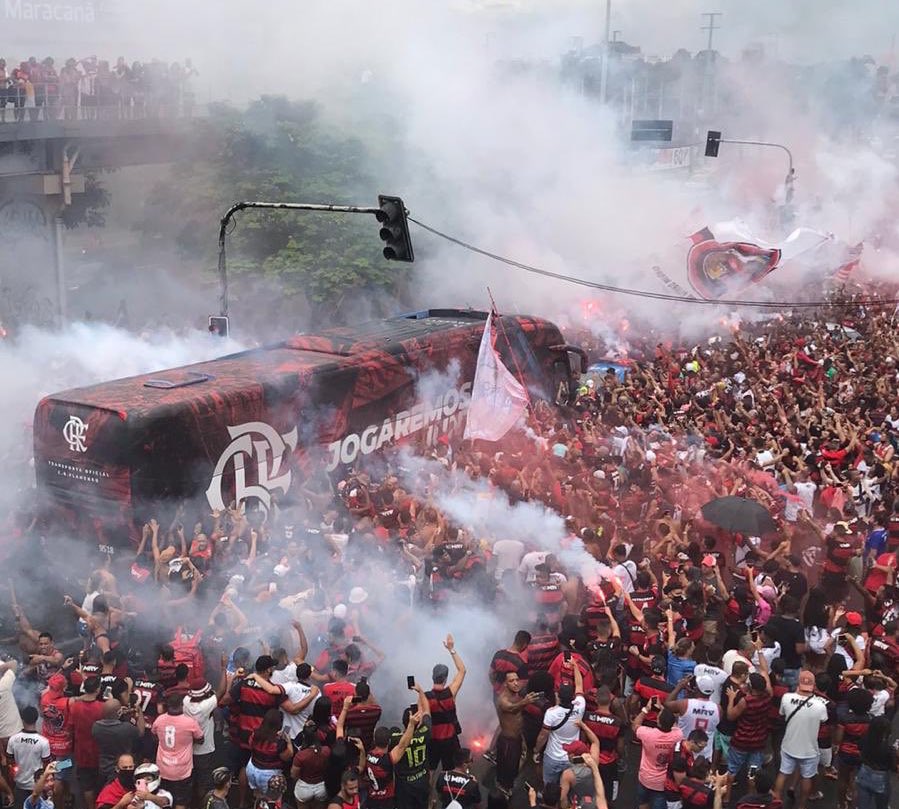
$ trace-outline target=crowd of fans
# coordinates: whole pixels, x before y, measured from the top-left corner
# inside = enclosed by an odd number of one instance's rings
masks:
[[[443,439],[420,455],[391,451],[335,478],[311,472],[294,497],[268,510],[180,511],[163,525],[151,519],[133,556],[100,566],[62,608],[81,636],[64,651],[38,623],[58,620],[43,599],[25,609],[12,588],[17,649],[0,667],[0,731],[8,794],[19,805],[42,809],[79,791],[88,809],[276,804],[312,808],[461,809],[519,801],[549,809],[640,805],[644,809],[804,806],[835,790],[840,807],[886,808],[897,760],[890,734],[899,672],[898,505],[899,408],[895,396],[899,347],[893,308],[854,305],[817,315],[777,315],[692,344],[665,343],[630,323],[624,378],[613,371],[586,377],[571,407],[534,403],[526,425],[496,445]],[[504,514],[536,506],[563,518],[565,530],[539,544],[450,517],[447,503],[473,487]],[[703,504],[731,494],[763,503],[777,527],[763,536],[725,532],[702,517]],[[470,628],[444,638],[445,659],[422,660],[409,639],[475,609]],[[491,656],[471,640],[488,621],[498,621],[512,642]],[[639,747],[635,798],[619,798],[633,744]],[[610,348],[585,332],[568,334],[597,358]],[[459,710],[476,691],[477,712]],[[389,675],[401,660],[411,678]],[[487,724],[492,700],[498,726]]]
[[[68,58],[59,69],[51,56],[39,61],[33,56],[15,66],[0,57],[0,122],[37,121],[142,117],[147,115],[174,114],[190,115],[195,102],[194,79],[198,74],[190,59],[169,64],[155,58],[143,64],[137,60],[128,65],[122,56],[114,63],[91,56],[82,59]]]

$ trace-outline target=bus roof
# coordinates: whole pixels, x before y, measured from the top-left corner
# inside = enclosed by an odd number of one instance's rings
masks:
[[[317,334],[297,334],[279,343],[173,369],[167,369],[55,393],[45,398],[44,402],[62,402],[117,412],[121,418],[147,415],[152,411],[205,397],[214,390],[216,395],[225,397],[242,392],[253,386],[277,385],[356,356],[361,359],[376,351],[391,355],[415,348],[422,338],[432,334],[468,326],[479,335],[487,313],[464,310],[428,310],[390,319],[325,330]]]

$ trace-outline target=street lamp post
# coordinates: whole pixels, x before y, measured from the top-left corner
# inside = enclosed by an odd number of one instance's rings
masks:
[[[606,0],[605,19],[605,24],[601,73],[600,96],[601,104],[605,105],[607,98],[607,94],[610,52],[610,37],[611,15],[611,0]]]

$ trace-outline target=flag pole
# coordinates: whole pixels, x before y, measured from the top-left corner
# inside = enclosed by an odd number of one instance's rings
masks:
[[[528,407],[531,408],[531,399],[524,376],[519,364],[510,340],[506,332],[505,327],[498,312],[492,292],[489,286],[486,287],[491,304],[491,308],[490,317],[496,316],[499,327],[508,346],[510,355],[514,364],[518,380],[524,390],[527,397]]]

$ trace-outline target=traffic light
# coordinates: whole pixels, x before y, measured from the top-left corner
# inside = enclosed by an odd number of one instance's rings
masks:
[[[722,133],[718,131],[709,130],[707,134],[707,138],[705,150],[705,157],[717,157],[718,155]]]
[[[229,337],[229,318],[226,316],[210,316],[208,330],[211,334],[223,337]]]
[[[405,207],[401,198],[389,196],[379,195],[379,211],[376,215],[377,220],[382,226],[379,232],[381,240],[385,242],[383,253],[385,259],[408,262],[414,262],[414,256]]]

